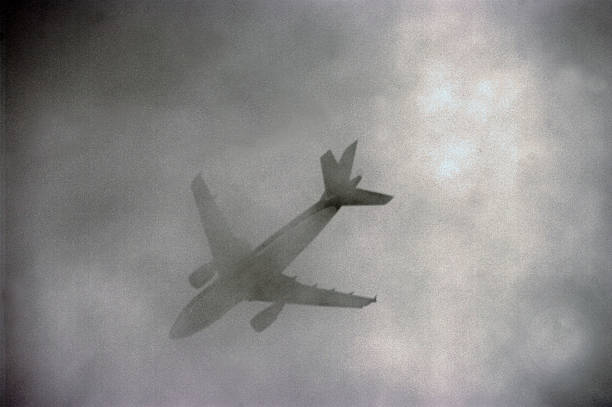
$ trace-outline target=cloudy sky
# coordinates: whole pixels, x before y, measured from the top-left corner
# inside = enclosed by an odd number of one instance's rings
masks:
[[[34,2],[9,9],[6,30],[7,175],[5,316],[8,401],[14,406],[336,406],[576,406],[612,404],[612,210],[612,119],[612,4],[608,2],[529,1],[513,2],[314,1],[86,1]],[[344,208],[287,270],[303,282],[378,297],[378,302],[361,310],[287,306],[273,326],[257,335],[248,322],[264,305],[243,302],[210,327],[184,340],[169,340],[170,325],[195,292],[186,281],[190,272],[211,258],[188,184],[201,170],[235,233],[256,245],[316,200],[323,189],[318,157],[329,148],[338,153],[355,139],[359,141],[355,167],[363,176],[362,186],[396,196],[386,207]]]

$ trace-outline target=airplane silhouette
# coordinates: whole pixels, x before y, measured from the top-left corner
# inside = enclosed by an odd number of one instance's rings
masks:
[[[356,188],[362,177],[350,178],[357,144],[356,140],[344,152],[338,162],[330,149],[320,158],[325,188],[324,193],[318,201],[254,249],[245,242],[232,235],[201,175],[195,177],[191,185],[202,223],[214,260],[200,267],[189,275],[190,284],[197,290],[209,283],[180,313],[170,332],[170,338],[187,337],[208,326],[220,318],[235,305],[243,300],[270,302],[270,306],[257,314],[250,322],[255,331],[261,332],[274,322],[285,304],[297,304],[360,308],[376,301],[376,297],[370,298],[319,288],[302,284],[282,272],[322,230],[343,205],[384,205],[391,200],[392,196]]]

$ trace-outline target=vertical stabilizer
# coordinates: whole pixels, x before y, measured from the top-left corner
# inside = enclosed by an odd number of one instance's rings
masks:
[[[350,145],[350,146],[346,148],[338,164],[338,177],[344,182],[348,182],[351,174],[357,145],[357,140]]]
[[[334,205],[384,205],[392,199],[392,196],[371,191],[364,190],[356,188],[362,177],[360,176],[350,179],[357,144],[357,140],[347,147],[338,162],[330,150],[321,156],[321,164],[325,188],[324,198],[329,199]]]

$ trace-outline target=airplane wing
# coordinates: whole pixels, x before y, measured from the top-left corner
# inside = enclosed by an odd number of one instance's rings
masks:
[[[191,183],[191,188],[198,208],[201,221],[203,227],[215,262],[223,263],[227,263],[241,257],[250,250],[248,243],[235,237],[231,232],[221,212],[217,206],[210,192],[201,175],[202,174],[198,174]]]
[[[256,287],[249,299],[251,301],[280,302],[295,304],[324,306],[345,307],[361,308],[371,303],[376,301],[376,297],[371,298],[354,295],[351,293],[344,293],[333,290],[321,289],[314,286],[310,286],[299,283],[293,278],[281,274],[268,280]]]

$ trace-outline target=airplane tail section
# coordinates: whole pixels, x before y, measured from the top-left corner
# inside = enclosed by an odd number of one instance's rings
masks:
[[[392,198],[392,196],[376,192],[356,188],[361,179],[361,176],[350,179],[357,143],[355,140],[343,153],[339,161],[336,160],[330,149],[321,156],[321,164],[325,188],[324,198],[331,200],[333,204],[340,206],[345,205],[383,205],[389,202]]]

